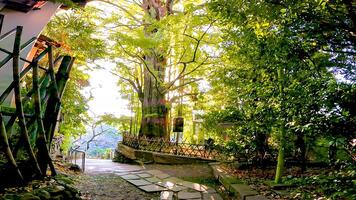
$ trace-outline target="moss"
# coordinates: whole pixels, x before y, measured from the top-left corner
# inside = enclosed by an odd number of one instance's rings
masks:
[[[70,177],[66,175],[62,174],[58,174],[55,178],[58,182],[62,182],[66,184],[74,184],[74,180]]]

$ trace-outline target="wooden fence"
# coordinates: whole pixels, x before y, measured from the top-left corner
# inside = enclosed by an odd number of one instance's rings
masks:
[[[200,158],[215,161],[217,160],[222,161],[230,161],[236,158],[238,153],[229,151],[223,147],[219,145],[213,145],[193,144],[185,142],[185,141],[177,143],[176,142],[163,139],[159,138],[154,139],[145,137],[146,136],[140,137],[128,134],[123,134],[123,144],[132,148],[139,150],[177,155],[191,157]]]

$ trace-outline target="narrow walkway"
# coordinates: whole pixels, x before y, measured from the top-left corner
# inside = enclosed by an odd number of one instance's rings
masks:
[[[115,163],[110,160],[106,160],[88,159],[86,165],[86,175],[80,182],[78,187],[85,194],[84,199],[110,200],[117,199],[133,200],[156,199],[166,200],[177,199],[190,199],[213,200],[218,200],[222,199],[213,188],[208,187],[204,185],[182,180],[165,173],[159,170],[145,170],[142,166]]]
[[[137,165],[133,165],[118,163],[112,162],[111,160],[95,159],[86,159],[85,172],[85,173],[90,174],[110,173],[114,173],[116,172],[120,173],[123,172],[127,172],[143,170],[143,167]]]
[[[76,185],[83,195],[81,199],[88,200],[151,200],[155,200],[159,199],[159,194],[155,193],[147,193],[139,189],[135,186],[129,183],[115,174],[115,173],[130,172],[141,170],[144,168],[136,165],[131,165],[115,163],[110,160],[92,159],[86,159],[86,169],[85,174],[78,177],[78,181],[77,185]]]

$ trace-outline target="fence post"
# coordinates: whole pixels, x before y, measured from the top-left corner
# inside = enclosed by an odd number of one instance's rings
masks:
[[[82,152],[82,170],[84,173],[85,169],[85,158],[86,156],[85,152]]]
[[[76,151],[72,153],[74,153],[74,164],[76,164],[77,156],[77,152]]]

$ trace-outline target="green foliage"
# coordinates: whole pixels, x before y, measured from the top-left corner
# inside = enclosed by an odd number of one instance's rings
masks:
[[[316,197],[313,195],[324,196],[333,200],[340,199],[356,199],[356,191],[355,186],[353,181],[356,177],[356,171],[355,166],[349,165],[338,171],[333,171],[328,174],[323,174],[310,176],[299,178],[288,178],[283,182],[287,184],[297,185],[298,189],[292,191],[290,195],[304,199],[313,199]]]
[[[117,117],[112,114],[104,114],[99,117],[99,121],[98,119],[95,123],[100,124],[104,124],[109,125],[115,127],[118,131],[122,133],[125,132],[129,132],[130,126],[130,122],[131,118],[127,116],[123,116]]]
[[[89,99],[82,94],[81,90],[89,85],[88,81],[89,77],[85,68],[89,61],[90,62],[102,58],[105,54],[105,41],[96,37],[97,33],[97,24],[93,21],[99,19],[98,10],[93,8],[89,8],[85,10],[81,9],[76,9],[60,13],[53,18],[46,27],[43,33],[50,38],[59,43],[62,46],[55,51],[59,54],[65,54],[70,55],[76,58],[76,60],[73,68],[62,99],[62,107],[61,111],[62,115],[61,121],[58,133],[64,135],[64,140],[61,148],[66,151],[70,148],[73,137],[78,137],[86,132],[86,124],[90,119],[87,112]]]
[[[44,31],[44,34],[48,36],[55,41],[60,43],[62,48],[58,49],[63,53],[76,57],[76,65],[86,65],[88,61],[93,61],[101,58],[105,56],[106,49],[106,45],[103,39],[98,37],[98,24],[94,21],[101,19],[98,9],[88,7],[85,10],[81,9],[77,9],[64,12],[57,15],[51,20]]]
[[[275,138],[278,142],[279,155],[278,159],[277,180],[283,166],[285,152],[288,157],[296,155],[299,150],[305,152],[306,146],[312,146],[317,137],[326,137],[332,142],[344,137],[345,147],[354,138],[356,130],[352,124],[354,119],[348,116],[350,106],[342,107],[341,97],[344,92],[334,93],[342,88],[354,88],[355,59],[354,36],[349,35],[353,27],[355,13],[352,9],[352,5],[345,1],[252,1],[236,0],[230,1],[214,0],[209,4],[213,15],[218,15],[221,23],[225,41],[221,43],[224,50],[224,65],[214,72],[211,77],[213,92],[217,95],[223,94],[225,98],[218,106],[214,105],[207,117],[206,129],[221,132],[217,127],[218,123],[232,121],[235,125],[225,132],[232,132],[236,135],[247,135],[255,141],[257,147],[264,144],[266,148],[262,149],[255,148],[259,155],[269,147],[265,145],[266,138]],[[345,83],[338,82],[334,75],[342,75]],[[285,151],[289,148],[296,151]],[[211,96],[219,101],[219,97]],[[294,146],[287,145],[288,143],[295,144]]]

